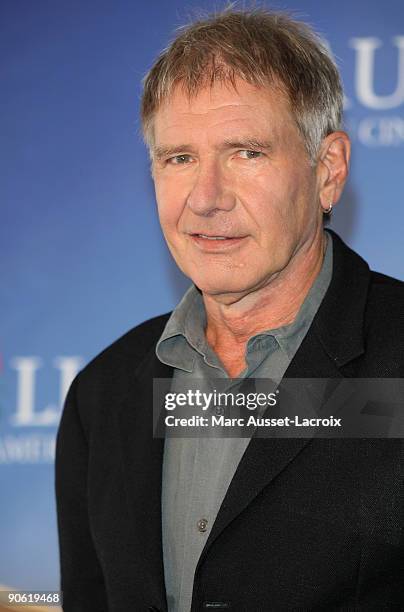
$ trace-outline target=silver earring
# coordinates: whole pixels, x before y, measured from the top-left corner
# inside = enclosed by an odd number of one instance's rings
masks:
[[[327,215],[330,215],[332,211],[333,207],[332,203],[330,203],[327,209],[323,209],[323,213]]]

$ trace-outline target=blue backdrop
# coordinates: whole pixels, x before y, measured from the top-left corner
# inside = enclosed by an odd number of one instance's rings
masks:
[[[0,583],[24,589],[57,589],[59,576],[53,480],[54,441],[62,403],[69,383],[80,366],[133,325],[174,307],[188,284],[174,266],[160,234],[146,152],[141,140],[138,116],[140,80],[173,29],[194,14],[195,6],[208,10],[220,6],[220,2],[161,1],[139,4],[133,0],[0,0],[0,126],[1,267],[0,392],[0,467],[1,489],[0,522]],[[404,279],[403,242],[404,216],[402,186],[404,171],[404,3],[400,0],[378,2],[342,0],[321,4],[316,0],[291,0],[288,6],[278,2],[276,7],[293,9],[326,37],[340,67],[346,90],[346,125],[353,139],[352,173],[346,192],[335,213],[332,226],[379,271]]]

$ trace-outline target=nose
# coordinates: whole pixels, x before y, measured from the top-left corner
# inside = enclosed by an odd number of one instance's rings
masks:
[[[187,199],[187,205],[196,215],[203,216],[211,216],[215,214],[219,211],[230,211],[235,205],[235,199],[234,195],[228,187],[223,171],[217,161],[213,160],[209,160],[208,162],[200,164],[196,172],[193,184]]]

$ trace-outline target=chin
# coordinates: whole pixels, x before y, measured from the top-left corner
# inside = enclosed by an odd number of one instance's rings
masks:
[[[208,295],[237,294],[249,292],[249,287],[248,283],[239,282],[242,280],[233,277],[233,278],[210,279],[206,278],[191,278],[191,279],[198,289],[204,294]]]

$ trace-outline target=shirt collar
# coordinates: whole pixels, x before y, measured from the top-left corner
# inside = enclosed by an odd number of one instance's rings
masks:
[[[196,351],[203,355],[206,342],[204,332],[206,321],[206,316],[202,296],[198,289],[193,284],[186,292],[177,306],[173,311],[156,346],[156,356],[163,362],[170,366],[179,368],[189,372],[193,372],[194,355],[193,351]]]

